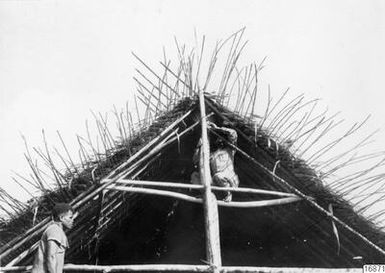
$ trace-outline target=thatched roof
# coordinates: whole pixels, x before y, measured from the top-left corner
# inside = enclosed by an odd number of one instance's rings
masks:
[[[66,172],[62,173],[56,167],[52,166],[58,186],[51,191],[47,190],[35,204],[19,210],[11,219],[1,223],[1,260],[4,265],[23,254],[16,264],[30,264],[33,253],[25,252],[38,241],[48,221],[49,212],[55,201],[71,201],[81,214],[69,236],[71,247],[67,254],[67,261],[73,263],[125,264],[146,263],[204,263],[205,256],[202,207],[198,205],[163,197],[106,190],[116,177],[142,180],[176,182],[188,184],[192,170],[192,155],[201,133],[198,124],[200,119],[197,99],[193,90],[200,87],[193,66],[194,62],[179,47],[181,60],[178,70],[173,70],[165,63],[165,76],[159,76],[138,58],[150,74],[156,75],[154,80],[149,80],[145,73],[139,72],[150,87],[139,81],[139,98],[145,103],[147,110],[138,130],[129,130],[123,124],[123,120],[119,119],[120,141],[115,141],[106,130],[104,119],[100,122],[105,154],[95,153],[91,160],[83,148],[83,160],[80,166],[73,164],[69,159]],[[325,163],[322,172],[300,155],[328,132],[330,119],[320,116],[312,116],[312,109],[305,113],[303,119],[296,122],[289,121],[307,106],[314,108],[312,101],[304,102],[301,96],[293,99],[272,116],[282,98],[274,105],[270,100],[263,117],[256,122],[255,108],[257,85],[256,77],[263,66],[252,65],[247,73],[256,75],[243,80],[239,86],[235,104],[229,99],[235,83],[239,81],[239,72],[230,90],[235,65],[240,53],[240,33],[236,33],[229,40],[232,45],[225,67],[225,71],[215,94],[207,94],[207,111],[214,122],[222,126],[224,121],[239,132],[237,147],[246,154],[236,152],[235,167],[240,179],[240,187],[271,190],[291,193],[293,188],[310,198],[299,202],[271,207],[239,209],[222,207],[219,212],[223,263],[229,265],[285,266],[314,267],[357,267],[364,263],[380,263],[385,259],[384,252],[385,245],[384,232],[367,217],[362,215],[363,207],[357,207],[350,195],[344,195],[344,191],[362,190],[366,188],[365,181],[378,183],[384,177],[376,174],[376,179],[367,175],[374,167],[370,167],[341,179],[342,183],[327,185],[325,177],[348,165],[339,161],[343,155],[335,156]],[[313,155],[317,157],[358,129],[358,124],[340,139],[334,140]],[[216,58],[224,44],[219,44],[210,63],[207,79],[212,76]],[[234,193],[234,200],[239,201],[255,200],[255,195]],[[45,183],[35,166],[30,162],[37,183]],[[313,202],[331,213],[327,214],[314,207]],[[171,124],[175,126],[167,133],[161,134]],[[208,79],[200,88],[208,89]],[[250,158],[262,165],[268,172],[253,162]],[[47,150],[46,160],[52,163]],[[167,76],[177,78],[173,83]],[[338,219],[345,225],[336,222],[332,219]],[[359,156],[349,161],[361,160]],[[190,191],[191,196],[200,192]]]

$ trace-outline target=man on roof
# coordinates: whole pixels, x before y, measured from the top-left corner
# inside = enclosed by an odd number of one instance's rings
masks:
[[[234,170],[234,161],[235,149],[227,143],[230,143],[236,146],[237,138],[237,134],[235,130],[225,127],[219,127],[211,122],[207,122],[208,129],[216,133],[210,135],[210,166],[212,178],[212,185],[220,187],[231,187],[236,188],[239,184],[239,179]],[[193,156],[193,162],[195,169],[191,176],[191,183],[196,184],[201,184],[198,168],[199,164],[201,140],[199,140],[198,144]],[[230,202],[232,199],[232,195],[229,190],[223,201]]]
[[[53,207],[52,214],[53,220],[43,233],[34,259],[32,271],[31,273],[62,273],[63,271],[65,251],[69,246],[67,237],[64,231],[72,228],[74,220],[77,215],[69,204],[65,203],[58,203]]]

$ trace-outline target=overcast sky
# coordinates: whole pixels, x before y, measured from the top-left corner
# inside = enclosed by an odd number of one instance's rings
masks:
[[[135,86],[132,76],[137,65],[130,53],[132,50],[152,65],[162,58],[162,47],[175,52],[174,37],[187,44],[194,45],[194,29],[213,43],[217,40],[225,38],[238,29],[246,26],[245,39],[249,41],[243,57],[244,62],[260,61],[267,55],[266,68],[261,76],[264,81],[271,84],[274,97],[278,95],[289,86],[294,94],[305,93],[308,99],[319,98],[335,112],[340,110],[344,118],[352,123],[372,114],[369,129],[383,129],[377,137],[379,149],[385,150],[385,104],[385,74],[385,1],[375,1],[292,1],[229,0],[205,1],[158,0],[154,1],[85,1],[1,0],[0,7],[0,185],[20,197],[24,197],[10,178],[12,170],[25,174],[28,168],[23,156],[24,147],[20,132],[26,136],[31,146],[42,146],[41,128],[45,130],[51,144],[57,144],[56,130],[60,131],[68,143],[73,143],[77,133],[84,134],[85,119],[93,119],[90,111],[103,112],[112,110],[115,104],[119,109],[127,102],[132,106],[132,96]]]

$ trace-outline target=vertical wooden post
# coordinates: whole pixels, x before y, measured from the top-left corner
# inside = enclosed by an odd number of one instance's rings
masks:
[[[94,239],[94,257],[90,257],[95,259],[95,265],[98,265],[99,261],[99,227],[102,225],[103,219],[102,211],[104,206],[105,197],[106,191],[103,191],[99,193],[99,201],[97,211],[96,219],[95,221],[94,236],[93,241]]]
[[[202,133],[201,137],[202,143],[200,151],[200,179],[204,187],[203,194],[203,201],[205,221],[206,239],[206,251],[207,259],[211,266],[213,266],[215,273],[221,266],[221,256],[219,232],[218,208],[215,195],[211,192],[211,177],[209,160],[210,158],[210,154],[209,141],[207,131],[207,127],[205,105],[203,90],[199,90],[199,98],[201,118],[201,129]]]

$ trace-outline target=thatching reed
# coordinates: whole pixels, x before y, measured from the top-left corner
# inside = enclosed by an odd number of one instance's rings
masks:
[[[338,116],[317,110],[318,100],[307,101],[303,94],[290,99],[288,89],[277,100],[273,100],[269,89],[267,98],[260,98],[259,76],[264,66],[264,61],[238,69],[238,62],[246,43],[242,41],[244,29],[217,43],[208,63],[205,63],[205,36],[194,50],[190,50],[176,42],[178,60],[175,65],[165,57],[160,63],[161,72],[156,71],[134,54],[140,66],[134,79],[138,83],[136,103],[142,102],[146,109],[142,114],[136,106],[137,122],[128,109],[114,110],[116,136],[109,127],[106,116],[94,114],[98,133],[97,142],[92,138],[87,124],[87,137],[77,137],[79,145],[79,160],[73,159],[59,132],[63,153],[50,149],[43,131],[44,148],[33,148],[40,161],[36,161],[27,144],[25,156],[31,170],[30,178],[17,174],[12,179],[34,199],[27,205],[6,194],[2,194],[1,209],[9,216],[1,222],[1,259],[7,264],[38,240],[54,202],[70,200],[82,215],[70,235],[70,239],[76,238],[69,253],[69,259],[74,261],[113,262],[128,262],[117,252],[114,257],[107,253],[108,239],[113,241],[111,230],[120,228],[129,221],[136,221],[145,234],[164,240],[157,243],[153,255],[163,256],[167,251],[159,249],[167,236],[175,238],[167,229],[189,223],[195,227],[191,232],[197,236],[202,228],[186,215],[183,223],[179,215],[189,212],[201,219],[195,207],[172,201],[158,205],[159,198],[151,198],[136,194],[105,191],[105,185],[120,176],[132,179],[188,182],[192,170],[191,156],[201,131],[195,126],[199,120],[196,107],[198,90],[205,90],[209,111],[214,113],[212,119],[220,125],[229,124],[240,132],[238,148],[271,171],[273,175],[263,172],[240,153],[236,153],[236,166],[242,186],[290,192],[290,187],[279,182],[277,176],[313,200],[331,214],[326,217],[307,203],[265,209],[263,214],[254,212],[229,210],[221,212],[223,254],[231,264],[240,260],[233,257],[235,249],[242,250],[245,263],[280,266],[323,266],[354,267],[365,261],[377,262],[384,259],[383,253],[330,219],[330,215],[339,219],[380,249],[385,247],[384,234],[381,230],[385,215],[385,210],[377,209],[385,198],[383,191],[383,173],[384,152],[362,154],[374,134],[370,133],[351,147],[344,148],[343,152],[335,153],[349,138],[353,138],[366,122],[356,123],[339,136],[334,136],[334,132],[342,123]],[[158,220],[160,231],[154,235],[145,222],[137,216]],[[253,234],[247,246],[237,243],[229,229],[236,233],[242,240]],[[29,264],[32,255],[26,254],[15,264]],[[43,192],[38,199],[29,191],[31,187]],[[238,200],[250,200],[251,195],[234,195]],[[256,258],[251,247],[261,247]],[[134,262],[145,262],[144,257],[133,257]],[[232,226],[232,219],[237,219],[239,227]],[[160,136],[165,127],[170,131]],[[187,116],[182,116],[189,111],[193,112]],[[159,136],[159,141],[150,143]],[[64,168],[57,165],[58,160]],[[140,156],[134,156],[139,150]],[[128,164],[123,163],[133,158]],[[167,127],[177,121],[171,128]]]

